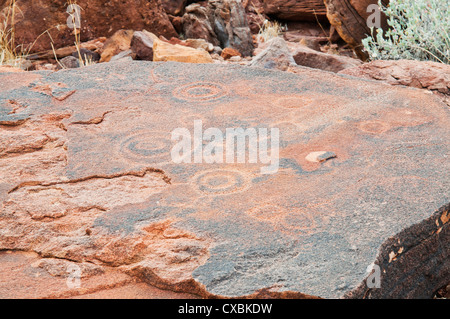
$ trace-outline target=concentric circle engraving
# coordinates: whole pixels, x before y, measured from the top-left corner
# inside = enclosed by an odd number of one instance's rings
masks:
[[[170,134],[165,134],[161,132],[144,131],[140,131],[127,137],[120,145],[119,151],[122,156],[128,159],[136,162],[151,163],[165,162],[170,160],[170,155],[171,145]]]
[[[301,208],[288,208],[276,205],[268,204],[255,207],[245,212],[250,216],[256,219],[267,223],[272,226],[274,230],[290,233],[295,233],[310,234],[314,232],[318,225],[317,217],[314,211]]]
[[[274,205],[266,204],[268,205],[258,206],[253,208],[248,211],[247,210],[247,214],[257,219],[270,222],[275,220],[279,218],[283,218],[288,214],[287,210],[281,207]]]
[[[386,113],[385,117],[387,118],[389,122],[396,126],[407,127],[412,127],[421,125],[432,121],[432,117],[425,114],[416,110],[412,109],[403,108],[403,109],[392,110]]]
[[[303,96],[295,96],[291,97],[286,97],[280,98],[276,100],[274,102],[276,106],[280,106],[284,108],[291,109],[295,109],[304,107],[312,103],[313,99]]]
[[[213,101],[218,99],[224,96],[226,92],[222,85],[216,83],[202,82],[197,82],[191,84],[185,85],[174,90],[173,94],[176,98],[187,101],[198,102],[202,102]]]
[[[380,134],[385,132],[389,130],[390,126],[386,123],[378,120],[375,120],[371,121],[365,121],[359,124],[359,128],[364,132],[372,134]]]
[[[199,191],[205,194],[210,195],[225,195],[245,191],[249,186],[248,178],[245,175],[238,171],[228,170],[214,170],[212,171],[202,172],[194,176],[193,180]]]

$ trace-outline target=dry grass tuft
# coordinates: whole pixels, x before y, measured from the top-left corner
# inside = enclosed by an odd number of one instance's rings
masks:
[[[15,41],[15,20],[17,9],[16,2],[15,0],[11,0],[6,10],[6,14],[3,21],[0,25],[0,65],[9,65],[17,67],[21,66],[26,56],[26,51],[22,45],[16,46]]]

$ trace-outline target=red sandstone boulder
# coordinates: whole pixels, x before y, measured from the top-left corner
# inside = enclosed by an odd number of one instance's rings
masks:
[[[263,0],[244,0],[243,5],[246,11],[248,22],[250,29],[253,34],[257,34],[260,30],[261,26],[263,25],[264,21],[267,17],[264,13],[264,7]]]
[[[107,2],[95,0],[78,0],[77,4],[81,7],[80,32],[81,41],[85,41],[102,36],[109,37],[120,29],[147,30],[159,35],[163,35],[167,37],[178,36],[159,0],[135,0],[132,5],[127,1],[112,0]],[[68,14],[67,9],[68,5],[66,0],[27,1],[17,0],[16,17],[16,27],[15,32],[17,44],[24,44],[29,47],[34,43],[31,52],[37,52],[51,49],[51,39],[53,39],[54,47],[58,48],[73,45],[75,38],[72,30],[67,25]],[[9,1],[0,0],[0,21],[6,16],[7,8]]]
[[[288,70],[291,67],[295,66],[296,64],[295,60],[294,60],[287,44],[283,39],[279,37],[275,37],[262,45],[262,49],[252,60],[249,64],[250,67],[255,67],[267,69],[276,69],[284,71]],[[258,52],[260,50],[254,50]]]
[[[211,57],[207,51],[200,49],[196,49],[186,46],[178,44],[171,44],[167,42],[157,39],[155,39],[153,43],[153,62],[161,61],[165,62],[170,61],[176,62],[191,63],[214,63]]]
[[[323,0],[263,0],[264,4],[264,12],[269,15],[276,17],[278,19],[284,20],[303,21],[316,21],[316,19],[322,20],[326,20],[326,8]]]
[[[367,54],[361,49],[363,49],[361,41],[371,33],[367,21],[374,11],[368,10],[369,5],[378,3],[378,0],[325,0],[324,2],[326,6],[328,19],[344,41],[348,43],[359,57],[365,61],[367,58]],[[386,17],[381,13],[380,20],[380,27],[386,30],[387,26]],[[382,5],[387,6],[390,0],[382,0]]]
[[[132,51],[136,54],[136,58],[140,60],[144,60],[153,61],[153,47],[154,41],[157,37],[153,34],[145,30],[139,31],[134,32],[130,45]]]
[[[294,59],[297,65],[299,65],[336,73],[342,70],[359,66],[362,62],[360,60],[348,57],[335,54],[330,54],[317,51],[307,47],[307,46],[300,44],[298,45],[291,45],[291,51]]]
[[[105,42],[101,56],[100,62],[106,62],[110,61],[112,57],[122,52],[130,49],[130,47],[134,32],[131,30],[119,30]]]
[[[221,55],[225,60],[229,59],[234,56],[241,56],[240,52],[232,48],[226,48],[222,51]]]
[[[379,60],[344,70],[338,73],[350,75],[366,79],[383,81],[393,85],[401,85],[427,89],[438,92],[443,94],[450,95],[450,65],[434,62],[430,62],[406,60],[387,61],[385,60]]]
[[[167,14],[175,15],[179,15],[183,13],[184,12],[184,8],[187,2],[187,0],[161,0],[163,7]]]
[[[251,56],[254,48],[252,35],[249,26],[246,12],[241,2],[236,0],[211,0],[206,3],[201,4],[195,3],[186,7],[186,14],[182,17],[183,31],[184,35],[188,38],[201,38],[214,45],[222,48],[231,47],[237,50],[244,56]]]
[[[216,46],[220,44],[215,33],[212,25],[209,19],[208,7],[196,3],[190,5],[186,7],[186,12],[183,16],[181,21],[183,33],[185,37],[190,38],[203,39],[212,44]]]

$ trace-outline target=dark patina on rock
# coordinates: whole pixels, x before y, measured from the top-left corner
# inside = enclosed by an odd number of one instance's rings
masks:
[[[93,263],[101,267],[109,266],[161,288],[208,297],[217,296],[363,298],[431,297],[434,291],[449,282],[449,134],[449,109],[438,98],[419,89],[396,87],[306,68],[297,74],[236,66],[140,62],[109,63],[53,73],[33,72],[26,74],[0,73],[0,144],[3,149],[0,158],[0,250],[19,250],[37,253],[42,258],[66,259],[73,263]],[[276,174],[261,175],[261,164],[175,164],[171,158],[171,132],[177,128],[185,128],[192,132],[195,120],[201,120],[204,128],[280,128],[280,168]],[[381,268],[381,288],[367,288],[368,267],[374,263]],[[308,154],[323,151],[335,155],[324,161],[307,161]]]

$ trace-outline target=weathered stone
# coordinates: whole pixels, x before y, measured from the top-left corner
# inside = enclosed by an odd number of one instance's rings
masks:
[[[326,21],[326,8],[324,4],[323,0],[263,0],[264,4],[264,13],[282,20],[307,21]]]
[[[236,56],[240,57],[241,56],[240,52],[232,48],[226,48],[222,50],[221,55],[224,59],[230,59],[232,57]]]
[[[362,39],[366,38],[371,32],[367,20],[374,13],[372,10],[368,10],[369,5],[378,4],[378,0],[324,0],[327,10],[327,18],[343,40],[347,42],[361,59],[366,60],[368,56],[366,52],[363,50]],[[380,27],[385,30],[387,30],[387,23],[386,16],[380,12]],[[380,0],[384,7],[389,4],[389,0]]]
[[[191,299],[197,297],[192,295],[171,292],[159,289],[140,283],[136,283],[135,279],[110,267],[100,266],[89,263],[78,263],[62,259],[46,258],[40,258],[38,254],[30,252],[1,251],[0,256],[0,299],[41,299],[48,298],[52,299],[67,298],[114,299],[161,299],[176,298]],[[81,280],[77,282],[72,270],[76,270]]]
[[[343,70],[338,73],[350,75],[366,79],[382,81],[394,85],[400,85],[409,86],[417,88],[422,88],[448,95],[450,95],[450,65],[435,62],[425,61],[401,60],[390,61],[380,60],[369,62],[356,67]]]
[[[123,51],[114,56],[110,59],[110,62],[125,61],[130,61],[134,59],[135,58],[135,54],[130,48],[129,50]]]
[[[230,62],[240,62],[242,61],[242,57],[237,55],[238,56],[233,56],[228,59]]]
[[[237,49],[244,56],[251,56],[254,48],[252,35],[249,26],[245,10],[243,7],[241,2],[236,0],[209,0],[211,10],[211,14],[213,17],[213,27],[222,48],[231,47]]]
[[[130,48],[134,32],[133,30],[119,30],[106,41],[102,51],[101,56],[100,62],[109,62],[112,57],[120,53],[120,52],[129,50]]]
[[[103,50],[104,44],[107,40],[106,37],[101,37],[96,39],[81,43],[76,46],[74,45],[70,46],[42,52],[28,55],[28,58],[32,60],[45,60],[52,59],[56,56],[58,58],[62,58],[73,54],[79,50],[77,49],[83,50],[87,50],[91,51],[100,52]]]
[[[287,70],[291,66],[295,66],[296,64],[288,47],[285,41],[281,37],[277,37],[268,41],[265,45],[265,49],[254,57],[248,66],[270,69],[278,69],[283,71]]]
[[[177,44],[173,45],[169,43],[156,39],[154,41],[153,50],[154,52],[153,61],[169,61],[191,63],[212,63],[213,61],[209,53],[204,50],[200,50],[185,46]]]
[[[189,5],[186,9],[186,14],[182,17],[184,34],[188,38],[201,38],[214,45],[219,45],[223,48],[227,47],[231,47],[238,50],[244,56],[251,56],[254,49],[252,35],[249,27],[245,10],[240,1],[234,0],[226,0],[222,1],[216,0],[210,0],[207,6],[203,6],[197,3]]]
[[[50,72],[0,73],[0,144],[4,149],[0,158],[0,297],[72,297],[78,292],[67,287],[62,267],[72,265],[87,269],[86,277],[81,278],[83,293],[93,296],[104,286],[119,294],[121,288],[133,287],[133,277],[166,290],[192,293],[204,297],[259,297],[430,298],[436,290],[448,284],[450,266],[449,163],[444,156],[450,152],[448,107],[426,91],[371,81],[305,68],[298,74],[229,65],[165,63],[135,61],[120,63],[102,63],[92,67]],[[228,128],[278,128],[280,133],[279,168],[275,174],[261,174],[262,163],[175,163],[171,156],[173,130],[183,127],[193,135],[195,120],[202,120],[203,129],[217,128],[223,132]],[[380,267],[381,288],[367,287],[368,267],[374,263]],[[305,157],[316,151],[333,152],[337,157],[323,162],[308,162]],[[34,254],[23,260],[22,254]]]
[[[81,7],[80,36],[82,42],[102,36],[108,37],[121,29],[141,30],[146,29],[158,35],[163,35],[169,38],[177,35],[159,0],[135,0],[131,6],[127,1],[112,0],[107,2],[96,0],[77,0],[76,4]],[[15,29],[16,43],[31,46],[31,52],[38,52],[51,49],[52,40],[55,48],[59,48],[73,45],[75,38],[73,31],[67,25],[68,17],[68,2],[63,0],[29,1],[17,0]],[[0,22],[5,15],[9,1],[0,1],[0,9],[3,13],[0,17]]]
[[[221,55],[221,54],[223,50],[220,46],[214,46],[212,53],[216,54]]]
[[[288,31],[283,34],[283,37],[286,41],[291,42],[297,42],[317,51],[320,51],[320,47],[325,44],[330,41],[329,37],[324,34],[312,35],[305,32],[301,32],[296,30],[297,31]]]
[[[0,65],[0,73],[7,72],[24,72],[24,70],[20,68],[7,65]]]
[[[182,17],[180,16],[175,16],[169,15],[169,19],[175,29],[177,33],[182,34],[183,30]]]
[[[184,12],[184,8],[187,2],[187,0],[161,0],[164,9],[167,14],[176,15],[180,15]]]
[[[348,68],[356,67],[363,63],[359,60],[335,54],[330,54],[317,51],[309,48],[303,45],[295,45],[291,47],[292,56],[297,65],[309,67],[337,73],[338,72]]]
[[[219,45],[220,43],[215,33],[209,17],[208,7],[200,5],[197,2],[186,7],[186,13],[183,15],[182,20],[183,32],[186,38],[203,39],[210,43],[214,45]]]
[[[244,0],[243,5],[246,11],[249,27],[250,29],[253,34],[257,34],[260,30],[260,29],[264,22],[264,20],[268,19],[268,18],[264,13],[263,0]]]
[[[207,42],[203,39],[186,39],[185,42],[187,45],[193,48],[198,49],[202,49],[208,52],[212,52],[214,50],[214,46],[210,43]]]
[[[323,162],[332,158],[336,158],[336,154],[332,152],[323,151],[319,151],[317,152],[312,152],[306,156],[306,160],[317,163]]]
[[[59,62],[63,68],[68,68],[68,69],[72,68],[76,68],[80,67],[80,61],[77,57],[71,56],[67,56],[59,61]]]
[[[153,49],[154,39],[157,39],[157,36],[145,30],[141,31],[135,31],[131,40],[130,47],[133,52],[138,60],[142,60],[153,61]]]
[[[72,53],[72,57],[73,56],[84,61],[85,63],[88,62],[98,62],[100,59],[100,55],[98,52],[94,52],[90,50],[83,48],[78,48],[80,49]]]

